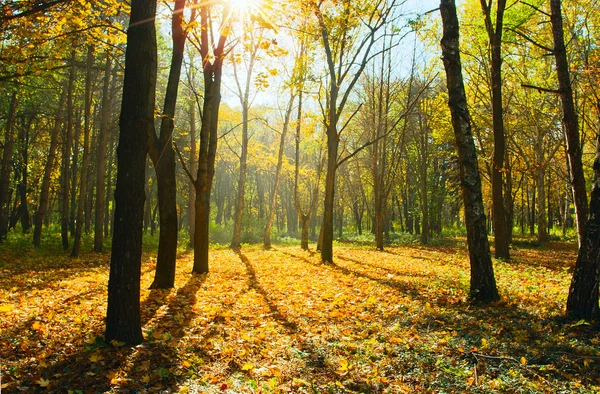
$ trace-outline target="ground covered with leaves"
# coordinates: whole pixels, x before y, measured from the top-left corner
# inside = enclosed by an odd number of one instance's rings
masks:
[[[287,245],[268,250],[248,245],[239,250],[212,249],[210,274],[191,277],[192,254],[180,253],[175,290],[142,290],[143,344],[133,348],[103,341],[109,254],[85,254],[82,258],[52,257],[39,251],[2,249],[0,260],[0,350],[3,393],[37,391],[82,393],[107,392],[305,393],[502,392],[600,392],[600,336],[596,327],[584,322],[569,322],[562,319],[576,247],[556,242],[543,249],[517,247],[510,262],[494,261],[502,302],[486,307],[471,305],[467,299],[469,276],[467,249],[459,244],[429,247],[414,245],[391,247],[384,252],[344,245],[335,248],[335,264],[321,264],[318,254]],[[147,289],[152,281],[155,254],[144,255],[142,289]]]

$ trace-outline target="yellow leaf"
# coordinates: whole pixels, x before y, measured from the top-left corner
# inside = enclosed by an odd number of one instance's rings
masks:
[[[339,371],[342,372],[347,372],[350,368],[350,366],[347,360],[345,359],[341,359],[339,363],[340,364]]]
[[[186,360],[182,362],[182,366],[186,368],[187,368],[191,367],[191,363]]]
[[[142,382],[146,384],[148,384],[150,381],[150,376],[147,374],[142,377]]]
[[[0,305],[0,312],[6,313],[12,311],[13,307],[13,305],[11,304],[2,304],[4,305]]]
[[[189,391],[189,386],[182,386],[179,391],[179,394],[187,394]]]
[[[527,365],[527,361],[525,357],[521,357],[520,359],[520,363],[523,365]]]
[[[482,345],[482,349],[487,347],[488,346],[487,339],[483,338],[481,340]]]
[[[42,387],[48,387],[50,383],[50,381],[46,379],[41,378],[35,382]]]
[[[244,371],[249,371],[253,369],[254,369],[254,365],[250,363],[246,363],[242,366],[241,370]]]
[[[585,367],[589,367],[591,360],[589,359],[584,359],[583,363]]]
[[[102,360],[103,358],[100,354],[96,353],[93,353],[89,358],[89,359],[92,363],[96,363]]]
[[[115,347],[121,347],[125,345],[125,342],[122,342],[115,339],[113,339],[110,343]]]
[[[37,330],[39,330],[41,328],[41,324],[37,321],[35,321],[32,326],[32,329]]]
[[[377,303],[378,301],[377,297],[371,296],[367,298],[366,303],[371,305]]]

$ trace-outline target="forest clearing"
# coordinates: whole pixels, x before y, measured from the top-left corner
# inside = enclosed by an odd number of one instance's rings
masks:
[[[156,253],[144,253],[142,271],[141,313],[145,342],[133,348],[103,342],[109,259],[109,254],[86,253],[75,259],[12,244],[2,252],[0,273],[2,392],[123,392],[290,393],[517,392],[597,392],[600,388],[600,336],[588,323],[563,321],[562,317],[577,246],[556,241],[541,249],[529,246],[515,247],[511,262],[494,261],[501,301],[487,307],[468,303],[468,257],[463,241],[431,246],[412,244],[389,247],[385,252],[349,245],[335,246],[336,264],[322,264],[317,253],[294,246],[276,246],[271,250],[245,245],[240,249],[211,249],[213,263],[210,274],[191,276],[192,254],[180,251],[175,289],[149,290]]]

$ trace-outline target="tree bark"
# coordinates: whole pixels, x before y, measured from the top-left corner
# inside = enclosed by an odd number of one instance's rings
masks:
[[[196,165],[197,156],[196,133],[196,127],[195,108],[193,102],[190,106],[190,148],[189,163],[190,171],[193,175],[197,170]],[[195,221],[195,189],[194,184],[190,181],[188,189],[188,232],[190,241],[189,242],[189,247],[193,249],[194,247]]]
[[[54,126],[51,132],[50,141],[50,145],[44,170],[44,174],[42,180],[40,192],[40,198],[37,212],[34,219],[34,226],[33,243],[35,247],[39,247],[41,243],[41,239],[42,227],[47,210],[50,191],[50,178],[51,178],[55,160],[59,134],[63,122],[64,110],[68,86],[65,84],[62,89],[58,105],[57,114],[55,120]]]
[[[112,99],[110,92],[110,85],[112,61],[109,50],[107,52],[104,73],[103,90],[100,126],[99,130],[98,139],[96,185],[95,215],[94,228],[94,252],[103,252],[105,207],[106,203],[105,197],[106,189],[106,175],[107,145],[109,124],[111,115]]]
[[[503,18],[507,0],[498,0],[496,11],[495,27],[493,27],[491,19],[491,5],[485,0],[481,0],[490,46],[491,54],[491,84],[494,149],[492,165],[492,200],[495,253],[496,258],[510,259],[506,209],[504,205],[503,188],[503,180],[505,149],[505,141],[503,115],[502,90],[502,59],[501,50],[503,27]]]
[[[61,200],[60,204],[61,222],[61,237],[63,250],[69,249],[69,216],[70,172],[70,165],[72,148],[73,132],[73,97],[74,83],[76,74],[75,63],[75,51],[72,51],[67,92],[67,125],[64,131],[63,140],[63,144],[61,162]]]
[[[118,159],[117,182],[115,193],[116,208],[108,290],[108,300],[105,338],[107,342],[115,340],[131,344],[138,344],[143,340],[140,315],[140,288],[143,214],[145,197],[144,186],[146,159],[148,148],[148,128],[153,127],[157,64],[156,33],[155,26],[156,0],[132,0],[130,23],[128,31],[122,106],[121,107],[119,144],[117,151]]]
[[[583,238],[583,233],[588,215],[588,209],[587,196],[582,161],[582,151],[579,132],[578,118],[573,99],[573,94],[569,72],[569,67],[564,39],[563,26],[560,0],[550,0],[552,29],[554,41],[554,54],[556,62],[556,68],[563,111],[563,117],[562,121],[564,130],[566,135],[566,141],[569,167],[571,176],[571,186],[573,191],[578,237],[581,246]]]
[[[459,25],[454,0],[441,0],[440,9],[443,25],[443,36],[441,42],[443,59],[446,75],[449,98],[449,104],[459,159],[461,180],[465,211],[465,218],[471,270],[470,289],[470,297],[476,301],[485,302],[499,300],[489,248],[481,188],[481,183],[477,160],[477,156],[471,129],[471,124],[462,75],[459,47]]]
[[[155,168],[157,181],[160,227],[158,253],[154,281],[149,288],[156,289],[168,289],[174,286],[176,266],[177,238],[178,234],[176,196],[175,155],[172,140],[175,113],[181,69],[183,61],[184,51],[187,34],[183,25],[183,16],[186,0],[176,0],[172,18],[172,31],[173,49],[168,82],[163,107],[160,129],[160,135],[158,139],[153,128],[149,129],[150,144],[149,153]]]
[[[267,249],[271,247],[271,242],[270,238],[272,225],[275,213],[277,199],[277,195],[281,178],[281,171],[283,163],[283,155],[285,147],[285,138],[286,138],[293,105],[295,97],[295,94],[292,92],[284,117],[284,122],[280,139],[275,177],[273,189],[270,198],[269,210],[263,236],[264,246]]]
[[[198,158],[198,169],[194,184],[196,193],[195,208],[194,263],[192,272],[200,274],[209,272],[209,236],[210,198],[215,170],[215,165],[218,137],[218,118],[221,96],[222,69],[224,57],[224,48],[227,36],[220,35],[218,43],[214,44],[214,57],[211,62],[209,55],[209,31],[211,27],[209,12],[210,4],[203,3],[199,6],[201,22],[201,39],[200,52],[202,59],[204,82],[204,96]]]
[[[17,91],[15,90],[12,95],[7,118],[3,153],[2,160],[2,165],[0,175],[0,242],[5,241],[8,231],[9,215],[10,181],[12,170],[12,162],[14,147],[14,132],[13,130],[15,122],[17,107]]]
[[[584,236],[579,251],[568,295],[566,310],[568,316],[573,319],[579,319],[596,320],[600,318],[599,297],[600,273],[600,132],[596,133],[596,154],[593,166],[594,174],[589,208],[589,215],[584,232]],[[598,101],[596,109],[600,119],[600,101]]]
[[[71,252],[71,257],[78,257],[81,246],[81,240],[84,222],[84,206],[86,198],[88,170],[89,164],[89,152],[91,127],[92,93],[92,68],[94,59],[93,54],[93,48],[90,44],[87,51],[86,71],[85,92],[84,134],[83,151],[80,179],[80,184],[77,208],[76,223],[74,238],[73,248]]]

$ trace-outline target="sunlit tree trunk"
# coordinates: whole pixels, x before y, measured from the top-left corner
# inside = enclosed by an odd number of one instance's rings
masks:
[[[115,194],[116,205],[114,231],[108,288],[108,300],[105,339],[107,343],[115,340],[131,344],[138,344],[143,340],[140,315],[140,287],[143,215],[145,195],[144,188],[146,157],[148,149],[148,129],[153,126],[157,68],[156,32],[155,28],[156,0],[132,0],[130,23],[127,35],[127,44],[122,104],[121,108],[117,179]]]
[[[471,273],[470,286],[470,297],[475,300],[483,302],[490,302],[499,299],[489,247],[481,188],[481,184],[474,141],[471,129],[470,119],[462,75],[459,46],[459,25],[454,0],[441,0],[440,9],[443,25],[443,36],[441,42],[443,59],[446,75],[449,98],[449,104],[459,159],[461,180],[465,211],[465,219],[470,260]]]
[[[190,113],[190,149],[189,160],[190,172],[193,174],[197,172],[196,162],[197,160],[196,137],[196,125],[195,108],[193,102],[192,102],[189,109]],[[190,240],[189,247],[193,249],[194,247],[195,221],[195,189],[194,184],[190,181],[188,189],[188,210],[187,214],[188,226],[188,232]]]

